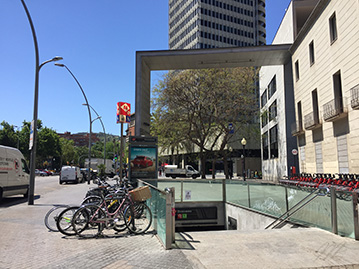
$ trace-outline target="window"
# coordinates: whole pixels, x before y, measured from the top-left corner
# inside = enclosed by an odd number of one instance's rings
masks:
[[[21,159],[22,171],[28,174],[30,173],[30,172],[25,160],[23,159]]]
[[[295,70],[296,80],[299,80],[299,64],[298,59],[295,63]]]
[[[265,132],[262,136],[262,140],[263,156],[263,160],[267,160],[269,155],[268,148],[268,132]]]
[[[331,43],[335,42],[337,38],[337,32],[336,19],[336,15],[335,13],[330,17],[329,21],[330,33],[330,39]]]
[[[333,83],[335,102],[335,109],[338,113],[342,113],[343,111],[343,104],[342,91],[341,78],[341,74],[339,70],[338,72],[333,75]]]
[[[316,89],[312,91],[312,101],[313,111],[313,115],[314,123],[319,123],[319,113],[318,100],[318,96],[317,89]]]
[[[309,53],[310,61],[310,65],[313,65],[315,61],[314,50],[314,41],[312,41],[309,45]]]
[[[271,158],[278,158],[278,130],[277,125],[270,129],[270,150]]]
[[[261,98],[261,108],[262,108],[266,105],[267,101],[267,88],[262,95]]]
[[[303,130],[302,117],[302,109],[301,102],[300,100],[297,104],[297,114],[298,118],[297,125],[297,130]]]
[[[268,115],[268,111],[266,110],[262,112],[261,117],[262,124],[262,128],[266,126],[268,123],[268,117],[269,119]]]
[[[271,105],[269,108],[269,121],[270,121],[275,119],[277,115],[277,104],[276,99]]]
[[[270,83],[268,87],[268,99],[270,99],[276,91],[276,76],[274,76]]]

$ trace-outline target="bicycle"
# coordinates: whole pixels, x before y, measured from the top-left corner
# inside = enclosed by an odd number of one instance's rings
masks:
[[[72,221],[72,218],[75,213],[80,207],[80,206],[71,206],[73,207],[68,207],[61,212],[57,217],[56,222],[57,231],[58,231],[65,235],[69,236],[76,235],[76,233],[73,229],[71,221]],[[81,206],[84,205],[93,204],[101,204],[103,200],[101,197],[97,196],[91,196],[87,197],[82,201]]]
[[[69,207],[62,211],[59,215],[56,222],[56,226],[58,231],[67,236],[71,236],[76,235],[76,233],[73,228],[71,223],[73,216],[75,213],[80,207],[78,206],[72,206],[74,207]]]
[[[145,202],[138,202],[128,207],[127,208],[124,213],[124,217],[126,224],[126,226],[130,231],[131,232],[135,234],[140,234],[144,233],[148,230],[152,223],[152,213],[150,209]],[[130,210],[130,209],[133,205],[133,209]]]
[[[102,231],[105,227],[109,228],[117,228],[122,231],[123,228],[126,229],[123,219],[122,209],[124,204],[126,203],[126,199],[124,199],[120,196],[114,196],[111,194],[106,196],[106,199],[102,200],[101,204],[90,204],[80,207],[73,217],[71,222],[75,233],[81,237],[85,237],[89,238],[98,236]],[[119,203],[119,199],[122,202],[114,207],[117,209],[112,213],[108,210],[110,204],[114,204]],[[105,211],[109,213],[107,215]],[[116,221],[118,223],[116,226]]]
[[[68,205],[56,205],[47,212],[44,218],[44,222],[45,226],[50,230],[48,231],[57,232],[58,232],[58,229],[56,224],[59,214],[65,209],[69,207]]]
[[[72,226],[78,236],[83,237],[92,238],[100,235],[104,229],[113,229],[118,232],[124,231],[127,227],[132,232],[136,234],[143,233],[148,230],[152,222],[152,213],[148,206],[144,203],[134,203],[131,197],[130,193],[122,193],[122,195],[108,195],[104,201],[99,205],[90,204],[82,206],[75,214],[72,219]],[[109,211],[108,200],[112,202],[109,204],[117,204],[113,213]]]

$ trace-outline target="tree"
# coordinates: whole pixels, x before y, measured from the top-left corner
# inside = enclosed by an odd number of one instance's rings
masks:
[[[92,157],[97,158],[103,158],[104,156],[103,157],[104,146],[104,142],[100,141],[98,141],[93,145],[92,145],[91,149],[91,153]]]
[[[74,153],[74,158],[76,161],[76,165],[77,163],[80,167],[84,167],[85,165],[85,159],[88,158],[88,147],[86,146],[81,146],[83,147],[76,146],[78,147],[74,147],[75,155]]]
[[[152,134],[159,136],[160,145],[166,147],[175,147],[181,145],[188,141],[197,146],[202,165],[202,177],[205,178],[205,163],[208,154],[214,151],[221,153],[225,162],[228,142],[235,137],[236,132],[253,121],[258,110],[257,96],[255,94],[255,84],[257,73],[254,68],[234,68],[232,69],[223,69],[189,70],[178,72],[171,72],[165,75],[163,80],[153,89],[153,96]],[[230,122],[234,128],[228,127]]]
[[[1,125],[0,136],[0,145],[2,145],[12,147],[17,147],[17,144],[18,138],[14,130],[14,126],[4,121],[0,124]]]
[[[62,165],[69,165],[77,162],[76,158],[76,154],[73,140],[68,140],[64,138],[60,138],[60,142],[62,150]]]
[[[58,134],[53,130],[49,128],[45,127],[39,130],[38,134],[38,138],[37,157],[36,155],[37,163],[37,167],[41,167],[43,165],[40,165],[46,161],[48,162],[51,161],[51,164],[54,157],[58,157],[62,155],[62,151],[60,142],[60,138]]]
[[[30,130],[31,122],[28,122],[24,121],[22,127],[20,131],[18,129],[15,133],[14,127],[16,127],[4,121],[1,124],[2,128],[0,131],[0,144],[12,147],[17,147],[19,144],[19,149],[23,154],[26,160],[29,161],[30,159],[29,141],[30,135]],[[38,119],[38,130],[43,127],[42,126],[42,121]]]

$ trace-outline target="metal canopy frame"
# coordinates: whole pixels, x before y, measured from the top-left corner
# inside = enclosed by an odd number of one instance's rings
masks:
[[[150,127],[150,111],[151,71],[166,70],[204,69],[211,68],[223,68],[246,67],[255,66],[255,67],[275,65],[284,65],[290,61],[291,55],[289,51],[291,44],[283,44],[279,45],[274,45],[247,47],[220,48],[212,49],[176,50],[146,51],[136,51],[136,89],[135,122],[135,132],[136,136],[144,135],[148,136]]]

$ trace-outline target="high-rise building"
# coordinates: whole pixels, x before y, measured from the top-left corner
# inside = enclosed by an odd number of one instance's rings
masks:
[[[266,45],[265,15],[265,0],[169,0],[169,49],[192,49],[211,48],[230,47],[249,46]]]

